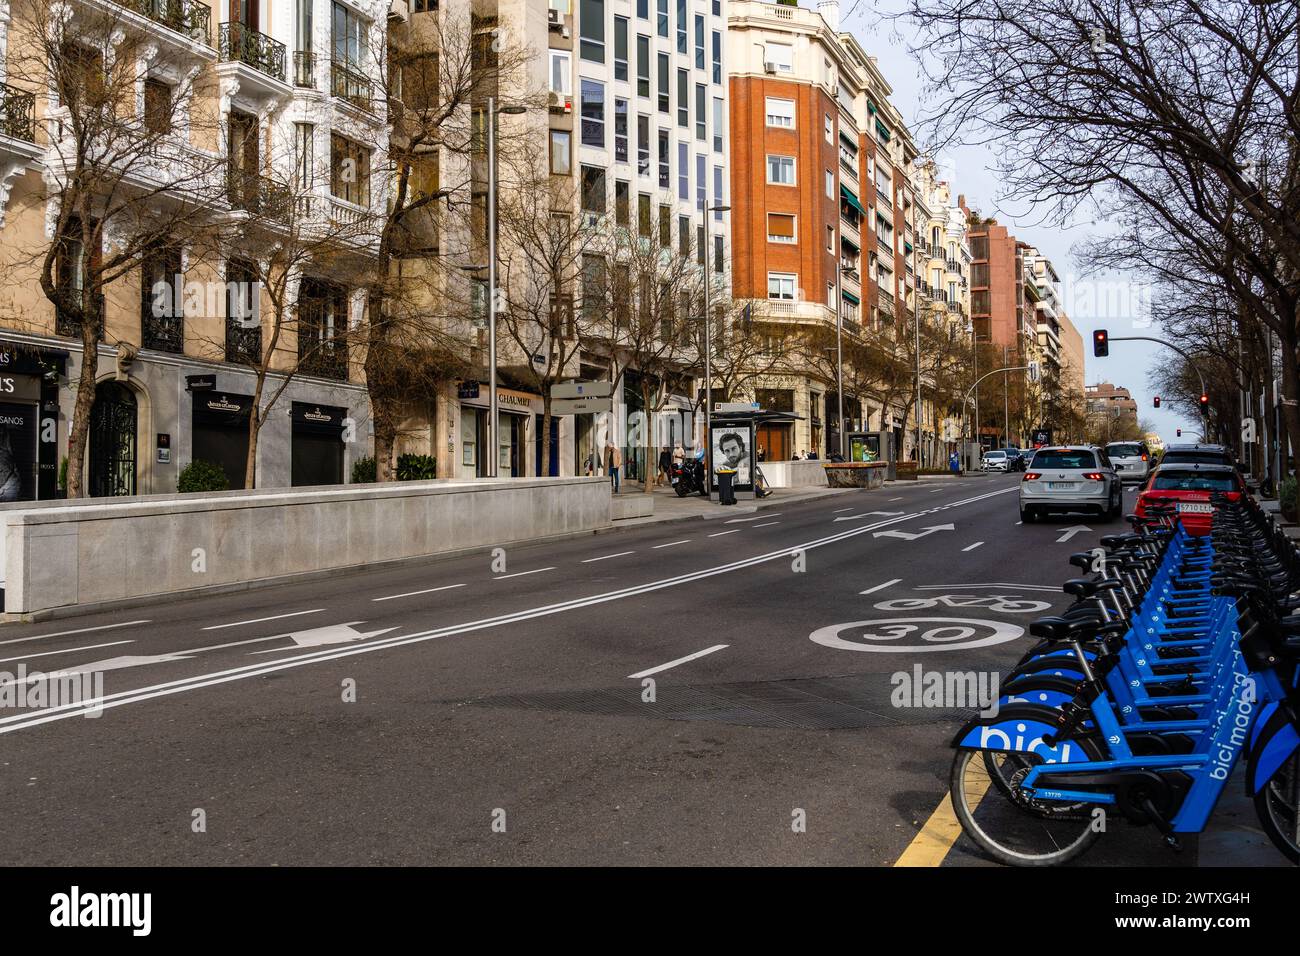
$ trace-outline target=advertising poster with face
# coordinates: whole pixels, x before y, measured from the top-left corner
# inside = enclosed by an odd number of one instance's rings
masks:
[[[711,431],[712,466],[715,472],[714,483],[716,487],[716,471],[721,468],[734,468],[737,473],[733,481],[733,487],[739,490],[747,490],[753,487],[753,463],[754,445],[752,424],[715,424]]]
[[[0,407],[0,502],[7,502],[33,499],[35,494],[37,406],[2,403]]]

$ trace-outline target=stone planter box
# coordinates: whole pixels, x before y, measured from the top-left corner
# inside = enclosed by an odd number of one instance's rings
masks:
[[[883,486],[888,467],[888,462],[876,461],[878,462],[860,462],[828,463],[823,466],[829,488],[879,488]]]
[[[898,461],[895,463],[896,469],[896,480],[917,480],[918,463],[914,461]]]

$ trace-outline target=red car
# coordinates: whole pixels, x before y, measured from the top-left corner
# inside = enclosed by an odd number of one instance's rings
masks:
[[[1180,519],[1189,534],[1206,535],[1210,530],[1214,507],[1210,502],[1212,492],[1226,492],[1230,500],[1236,500],[1247,491],[1240,475],[1233,466],[1218,464],[1174,464],[1159,466],[1149,477],[1142,487],[1138,499],[1135,513],[1142,517],[1146,512],[1146,506],[1156,500],[1163,499],[1177,506]]]

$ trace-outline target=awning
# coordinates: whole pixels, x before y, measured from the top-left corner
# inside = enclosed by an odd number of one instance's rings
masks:
[[[861,216],[866,217],[867,213],[854,193],[841,183],[840,188],[842,198],[850,204]]]
[[[860,298],[849,291],[845,290],[842,293],[844,299],[855,305],[860,304]]]
[[[840,239],[842,245],[846,245],[856,251],[860,252],[860,245],[847,235],[841,233]]]
[[[889,129],[878,119],[876,119],[875,124],[876,131],[885,141],[889,141],[891,137]]]
[[[913,250],[913,246],[912,243],[905,240],[904,243],[905,251],[910,254]]]

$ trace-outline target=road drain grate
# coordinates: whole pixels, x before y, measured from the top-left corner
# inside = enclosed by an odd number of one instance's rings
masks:
[[[470,702],[475,705],[610,716],[634,716],[683,721],[702,721],[746,726],[794,729],[851,729],[966,721],[975,712],[970,709],[895,707],[891,701],[892,686],[884,673],[834,677],[690,686],[658,685],[654,703],[642,702],[640,684],[590,690],[567,690],[485,697]]]

